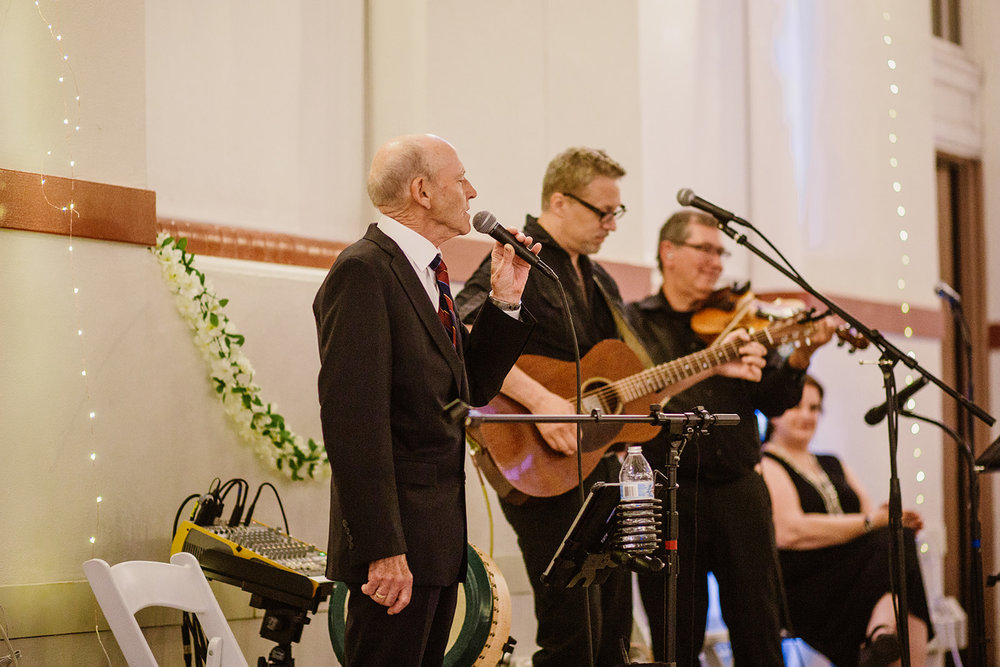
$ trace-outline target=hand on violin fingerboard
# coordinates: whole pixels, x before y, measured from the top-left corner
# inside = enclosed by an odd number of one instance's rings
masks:
[[[843,322],[835,316],[829,315],[815,322],[809,337],[804,343],[796,348],[788,358],[788,362],[790,366],[799,370],[804,370],[809,367],[812,354],[823,345],[830,341],[838,328]]]

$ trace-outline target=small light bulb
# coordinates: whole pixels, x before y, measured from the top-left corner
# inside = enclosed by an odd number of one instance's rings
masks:
[[[888,112],[889,117],[893,119],[897,118],[897,113],[896,109],[892,108],[890,108]]]
[[[904,265],[909,265],[910,261],[910,257],[909,256],[905,254],[901,256],[901,263]]]
[[[890,157],[889,162],[890,166],[894,168],[898,166],[898,162],[897,158],[893,157]]]
[[[92,544],[96,543],[96,538],[95,536],[91,536],[89,539],[90,543]]]
[[[89,413],[90,419],[94,419],[96,415],[96,413],[92,411]]]
[[[913,456],[914,458],[918,458],[922,455],[922,451],[919,447],[915,447],[913,451]]]
[[[901,191],[901,183],[897,181],[892,183],[892,189],[897,193]]]
[[[96,501],[97,503],[101,503],[103,499],[102,496],[97,496]]]
[[[923,494],[918,494],[916,497],[916,504],[923,504],[925,499]],[[926,544],[922,546],[922,551],[926,552]]]
[[[889,68],[893,70],[897,69],[896,68],[896,61],[890,58],[887,62]]]
[[[897,280],[897,286],[899,290],[905,289],[906,285],[905,281],[904,279],[901,279]]]
[[[897,207],[897,212],[898,216],[902,217],[905,216],[906,211],[904,206],[901,205]]]
[[[87,373],[86,370],[82,370],[81,372],[81,376],[85,377]]]
[[[908,338],[912,337],[913,333],[912,327],[908,326],[904,328],[904,335],[907,339]]]
[[[892,43],[892,39],[890,35],[883,35],[883,40],[886,45],[891,45]]]
[[[890,143],[897,143],[897,135],[894,133],[890,133],[888,136]]]
[[[917,475],[916,476],[916,481],[920,482],[924,481],[925,477],[925,473],[922,471],[918,471]]]
[[[96,452],[92,452],[90,455],[90,459],[93,461],[95,461],[97,457],[97,456]]]
[[[904,314],[908,313],[910,309],[909,304],[905,302],[901,304],[901,312]]]
[[[895,84],[891,84],[889,88],[891,93],[895,95],[899,93],[899,89],[898,85]]]
[[[77,332],[78,336],[82,336],[83,334],[83,330],[79,328]]]

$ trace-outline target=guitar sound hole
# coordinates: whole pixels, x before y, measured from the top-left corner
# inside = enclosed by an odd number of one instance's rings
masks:
[[[583,412],[588,413],[597,408],[604,414],[618,414],[622,412],[623,406],[616,392],[612,390],[607,389],[608,383],[604,381],[592,381],[584,383],[583,390],[584,397],[583,402]]]

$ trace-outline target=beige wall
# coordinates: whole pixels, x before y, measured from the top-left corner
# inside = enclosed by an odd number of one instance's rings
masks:
[[[341,240],[353,240],[373,217],[362,188],[372,147],[398,132],[433,131],[454,141],[481,196],[472,204],[514,224],[537,210],[540,179],[548,158],[571,143],[604,147],[630,170],[622,186],[629,213],[601,256],[639,264],[653,262],[655,230],[675,205],[676,190],[685,186],[757,223],[815,287],[832,294],[933,308],[937,261],[933,158],[940,137],[926,6],[898,0],[827,3],[734,3],[728,0],[491,2],[350,0],[258,3],[116,2],[39,5],[63,41],[55,42],[31,3],[10,2],[0,18],[0,166],[155,190],[159,215]],[[59,595],[33,595],[68,583],[86,601],[79,563],[95,554],[113,562],[129,558],[163,558],[176,505],[217,476],[278,484],[295,536],[321,545],[325,540],[327,491],[323,483],[291,483],[262,467],[239,441],[213,399],[203,369],[148,253],[139,247],[76,241],[71,255],[63,238],[0,230],[0,308],[17,316],[0,317],[0,408],[7,488],[4,526],[25,545],[0,560],[0,598],[15,636],[58,607]],[[302,434],[319,437],[314,380],[317,365],[309,302],[322,273],[216,259],[203,266],[230,305],[265,394]],[[884,431],[861,423],[863,411],[881,400],[880,373],[833,346],[817,355],[815,369],[832,396],[820,435],[823,446],[847,456],[876,498],[885,496],[888,465]],[[989,250],[998,250],[995,126],[1000,106],[996,86],[998,9],[976,2],[971,57],[982,70],[982,93],[958,127],[980,122]],[[939,435],[928,428],[900,438],[904,504],[924,493],[929,543],[942,535]],[[496,558],[515,590],[515,632],[522,657],[532,642],[530,604],[511,531],[494,510]],[[14,640],[25,655],[99,655],[92,635]],[[727,278],[752,278],[757,289],[789,286],[773,269],[737,248]],[[892,340],[936,373],[941,364],[938,342],[917,331],[915,338]],[[298,656],[307,665],[329,657],[324,616],[318,615]],[[489,516],[478,487],[470,483],[471,538],[486,547]],[[941,393],[927,388],[916,398],[918,411],[940,415]],[[240,621],[242,643],[251,657],[259,650],[253,621]],[[60,55],[68,53],[81,103],[56,78],[66,72]],[[886,30],[894,37],[895,75],[886,68]],[[157,650],[173,655],[176,637],[157,633]],[[991,320],[1000,318],[1000,296],[989,294]],[[892,99],[885,91],[894,81],[902,92]],[[901,161],[897,171],[887,167],[891,152]],[[82,128],[68,135],[62,117]],[[903,192],[890,189],[898,170]],[[898,240],[904,223],[911,241]]]

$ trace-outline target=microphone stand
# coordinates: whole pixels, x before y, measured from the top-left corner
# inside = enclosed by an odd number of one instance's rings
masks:
[[[897,466],[898,418],[899,408],[895,400],[896,393],[894,367],[900,362],[927,378],[965,407],[967,411],[990,426],[995,423],[995,419],[921,366],[917,360],[909,356],[890,342],[878,331],[868,328],[856,318],[812,287],[796,272],[780,264],[747,240],[747,236],[732,228],[731,221],[757,231],[751,223],[721,210],[716,212],[710,211],[717,219],[719,229],[741,246],[745,247],[792,281],[854,328],[882,352],[879,363],[883,373],[886,397],[890,463],[890,483],[889,514],[892,537],[891,548],[897,583],[897,633],[900,641],[903,667],[910,667],[908,620],[908,605],[905,595],[905,573],[903,543],[901,496]]]
[[[676,666],[676,582],[679,571],[677,553],[678,531],[678,517],[676,499],[676,472],[683,447],[691,438],[708,433],[710,426],[733,426],[739,424],[741,418],[735,414],[711,414],[699,406],[695,412],[681,413],[662,413],[658,404],[651,405],[649,415],[606,415],[596,408],[588,415],[493,414],[469,408],[463,404],[456,410],[455,401],[446,408],[453,418],[461,418],[464,411],[465,428],[478,426],[483,423],[496,422],[557,423],[576,423],[578,436],[586,423],[645,423],[657,426],[668,426],[670,434],[670,445],[667,464],[668,521],[668,533],[664,544],[667,556],[667,619],[664,629],[667,665]]]
[[[979,517],[979,486],[975,458],[975,432],[972,414],[967,410],[962,410],[968,440],[955,439],[963,446],[963,454],[967,456],[969,493],[969,518],[967,524],[959,527],[961,536],[969,539],[968,543],[960,542],[960,555],[964,564],[968,547],[970,573],[965,584],[971,629],[970,633],[969,652],[975,664],[985,665],[987,657],[985,634],[985,592],[983,588],[983,568],[981,548],[981,525]],[[967,400],[971,403],[974,395],[973,360],[973,349],[970,329],[959,300],[947,297],[954,324],[963,344]],[[946,429],[954,439],[959,435],[950,429]]]

